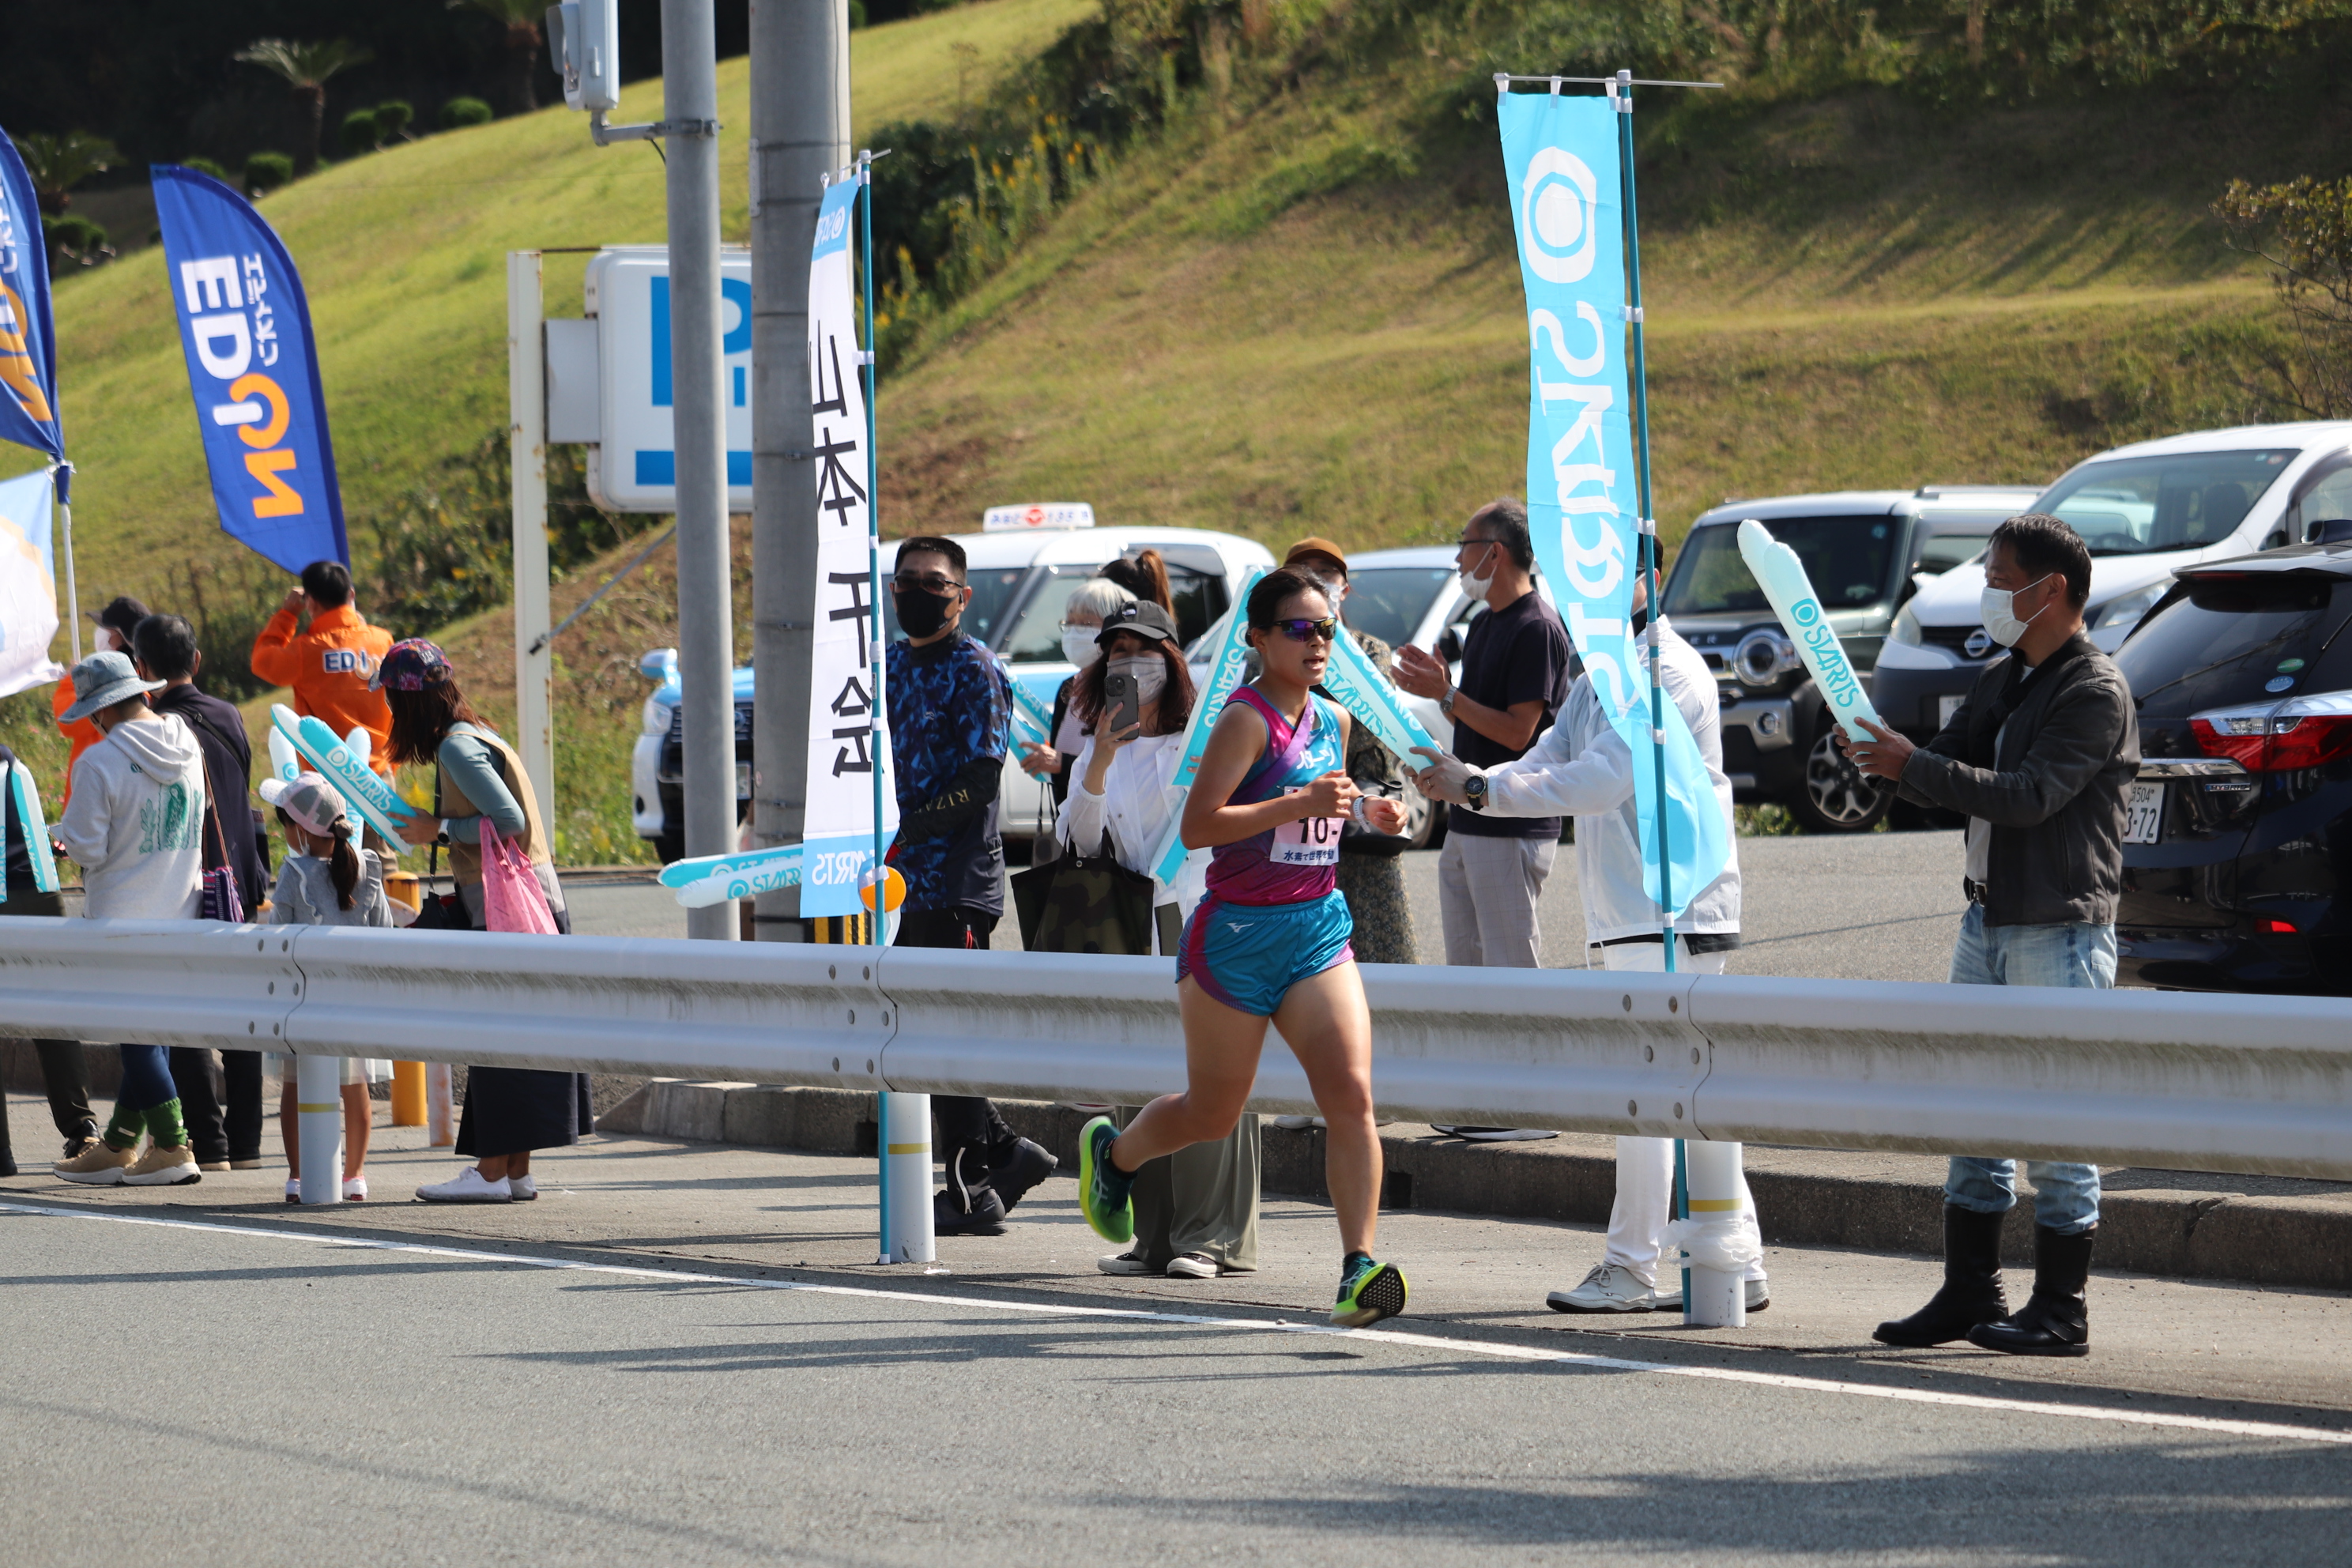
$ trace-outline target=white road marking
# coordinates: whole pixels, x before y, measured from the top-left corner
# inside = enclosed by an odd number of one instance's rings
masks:
[[[1301,1335],[1327,1335],[1497,1359],[1739,1384],[1790,1390],[2263,1438],[2352,1446],[2352,1432],[2289,1425],[1990,1396],[1714,1367],[1691,1366],[1390,1330],[1337,1328],[1330,1325],[1129,1309],[1051,1304],[593,1263],[268,1227],[112,1214],[79,1208],[0,1202],[0,1212],[142,1225],[564,1271],[574,1271],[681,1284],[707,1284],[1045,1316],[1101,1319]]]

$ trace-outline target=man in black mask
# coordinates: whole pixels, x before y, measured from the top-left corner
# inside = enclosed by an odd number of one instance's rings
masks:
[[[945,537],[914,537],[901,542],[890,586],[897,622],[906,636],[887,649],[887,684],[891,756],[900,821],[892,861],[908,885],[896,943],[911,947],[985,949],[1003,911],[1004,862],[998,820],[998,796],[1005,762],[1012,698],[1005,674],[987,647],[963,632],[960,620],[971,597],[962,546]],[[997,1234],[1005,1213],[1058,1163],[1045,1149],[1013,1133],[990,1101],[979,1097],[933,1096],[932,1104],[949,1185],[935,1200],[935,1227],[941,1233]]]
[[[2135,703],[2121,671],[2084,636],[2083,613],[2092,576],[2089,552],[2072,528],[2056,517],[2029,513],[2009,519],[1990,537],[1982,607],[1987,633],[2011,654],[1989,663],[1954,719],[1924,749],[1874,723],[1871,742],[1843,745],[1863,773],[1895,782],[1904,798],[1967,815],[1966,911],[1952,962],[1953,983],[2101,988],[2114,985],[2126,789],[2139,768]],[[1959,1339],[2011,1354],[2087,1354],[2086,1280],[2098,1221],[2098,1167],[2073,1162],[2028,1162],[2036,1194],[2035,1280],[2031,1300],[2010,1316],[1999,1275],[2003,1217],[2015,1202],[2012,1160],[1954,1156],[1946,1187],[1946,1283],[1927,1305],[1911,1317],[1881,1324],[1874,1337],[1891,1345],[1927,1346]]]

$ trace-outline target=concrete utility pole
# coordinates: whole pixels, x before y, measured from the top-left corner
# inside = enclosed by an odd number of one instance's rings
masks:
[[[667,183],[676,452],[680,673],[683,686],[685,850],[689,858],[728,853],[736,847],[730,552],[727,500],[719,251],[719,201],[713,0],[662,0],[662,47],[667,136]],[[688,911],[688,935],[699,939],[734,940],[739,932],[736,906],[730,901]]]
[[[808,281],[814,231],[825,174],[840,172],[851,160],[847,0],[751,0],[750,198],[753,267],[753,659],[758,696],[754,718],[753,833],[760,847],[800,842],[803,833],[813,634],[811,583],[818,552],[818,521],[808,355]],[[760,895],[754,923],[760,941],[804,941],[797,889]]]

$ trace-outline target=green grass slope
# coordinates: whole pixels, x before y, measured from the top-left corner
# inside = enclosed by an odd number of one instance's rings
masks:
[[[2153,119],[2137,100],[1937,113],[1885,92],[1859,91],[1826,102],[1694,104],[1647,95],[1640,163],[1658,514],[1672,537],[1725,496],[1941,481],[2041,479],[2120,438],[2242,418],[2253,410],[2231,357],[2273,318],[2263,280],[2224,245],[2205,207],[2230,176],[2333,171],[2343,160],[2344,111],[2267,117],[2217,101]],[[1305,84],[1246,112],[1201,105],[1168,143],[1084,194],[1015,265],[959,305],[881,394],[886,528],[963,523],[982,504],[1025,498],[1088,499],[1103,518],[1231,528],[1275,542],[1313,531],[1360,547],[1445,536],[1475,503],[1523,489],[1528,374],[1522,298],[1494,132],[1441,116],[1409,61],[1385,79]]]
[[[646,144],[593,147],[583,117],[561,109],[434,137],[335,166],[264,198],[259,208],[289,246],[309,293],[347,513],[362,519],[430,475],[442,458],[470,449],[506,423],[505,253],[516,249],[660,241],[665,231],[662,163]],[[217,529],[174,326],[160,247],[62,282],[56,299],[64,424],[78,475],[74,524],[84,602],[127,591],[158,597],[171,569],[242,552]],[[953,106],[961,66],[974,86],[1036,52],[1092,7],[1088,0],[995,0],[852,35],[853,112],[856,130]],[[730,240],[746,237],[749,70],[740,58],[719,66],[723,229]],[[577,314],[583,257],[551,258],[547,287],[551,314]],[[649,80],[626,89],[623,120],[658,119],[661,84]],[[363,561],[374,542],[356,526],[352,544]]]

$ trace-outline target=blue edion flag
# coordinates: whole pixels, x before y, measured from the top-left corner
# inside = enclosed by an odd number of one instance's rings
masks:
[[[242,195],[220,182],[183,167],[155,164],[151,171],[169,279],[218,514],[224,531],[290,573],[323,558],[350,563],[344,524],[307,303],[292,260],[275,233]]]
[[[1528,314],[1531,385],[1526,501],[1534,550],[1611,725],[1632,751],[1648,893],[1672,918],[1720,874],[1729,854],[1729,830],[1687,722],[1670,700],[1654,731],[1648,708],[1649,680],[1631,619],[1638,509],[1625,347],[1627,294],[1617,106],[1609,99],[1505,91],[1499,101],[1500,130]],[[1667,889],[1660,886],[1660,809],[1653,746],[1664,748]]]
[[[55,350],[46,250],[36,192],[19,155],[5,133],[0,132],[0,439],[62,458],[63,446],[58,414]]]

